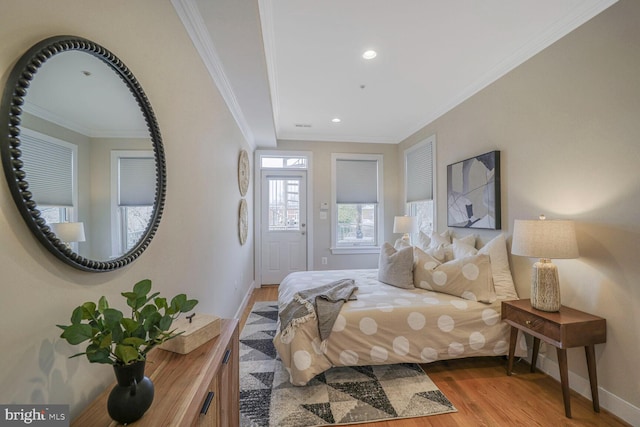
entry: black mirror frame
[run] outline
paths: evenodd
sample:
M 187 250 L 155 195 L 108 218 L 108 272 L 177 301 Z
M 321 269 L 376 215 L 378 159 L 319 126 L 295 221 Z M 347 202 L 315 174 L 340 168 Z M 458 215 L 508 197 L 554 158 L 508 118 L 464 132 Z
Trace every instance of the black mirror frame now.
M 18 61 L 11 72 L 6 83 L 0 107 L 0 148 L 4 172 L 13 198 L 22 216 L 31 230 L 42 244 L 52 253 L 67 264 L 84 271 L 99 272 L 111 271 L 125 266 L 136 260 L 149 245 L 157 230 L 164 207 L 166 192 L 166 165 L 160 130 L 150 103 L 138 81 L 124 63 L 108 50 L 98 44 L 80 37 L 70 36 L 55 36 L 41 41 L 28 50 Z M 20 141 L 20 129 L 22 106 L 30 84 L 40 67 L 51 57 L 66 51 L 82 51 L 99 58 L 118 74 L 131 91 L 144 116 L 152 141 L 156 166 L 156 188 L 154 209 L 150 221 L 144 234 L 134 248 L 118 258 L 107 261 L 100 261 L 88 259 L 75 252 L 59 239 L 42 218 L 30 191 L 21 158 Z

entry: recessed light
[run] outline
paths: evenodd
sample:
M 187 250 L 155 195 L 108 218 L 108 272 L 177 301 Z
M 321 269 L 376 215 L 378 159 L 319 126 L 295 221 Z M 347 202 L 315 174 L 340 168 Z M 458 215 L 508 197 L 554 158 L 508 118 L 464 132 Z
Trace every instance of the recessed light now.
M 340 123 L 341 121 L 341 119 L 336 117 L 336 118 L 331 119 L 331 122 L 336 123 Z
M 362 55 L 363 58 L 366 59 L 372 59 L 376 57 L 377 56 L 377 52 L 373 50 L 366 50 Z

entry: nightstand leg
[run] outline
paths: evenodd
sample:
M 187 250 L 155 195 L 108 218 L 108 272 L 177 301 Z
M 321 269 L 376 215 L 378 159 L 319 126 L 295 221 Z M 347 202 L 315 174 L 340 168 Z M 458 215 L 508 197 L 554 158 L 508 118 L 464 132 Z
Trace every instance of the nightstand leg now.
M 536 364 L 540 346 L 540 339 L 534 336 L 533 341 L 533 347 L 532 360 L 531 365 L 530 372 L 534 373 L 536 370 Z
M 518 333 L 518 328 L 512 326 L 510 333 L 509 354 L 508 356 L 507 375 L 511 376 L 513 365 Z
M 567 353 L 566 349 L 557 348 L 557 356 L 560 374 L 562 389 L 566 417 L 571 419 L 570 396 L 570 391 L 568 375 L 567 358 Z
M 599 403 L 598 391 L 597 378 L 596 368 L 595 353 L 595 349 L 594 345 L 585 346 L 585 351 L 588 369 L 591 391 L 592 396 L 593 408 L 595 412 L 600 412 Z

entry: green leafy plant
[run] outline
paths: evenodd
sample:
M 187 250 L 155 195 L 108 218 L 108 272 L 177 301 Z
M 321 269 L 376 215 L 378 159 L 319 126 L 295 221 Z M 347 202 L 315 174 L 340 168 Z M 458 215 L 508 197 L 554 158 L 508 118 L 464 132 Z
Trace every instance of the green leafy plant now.
M 121 311 L 110 307 L 104 295 L 99 299 L 98 303 L 86 302 L 73 310 L 71 317 L 71 325 L 56 325 L 64 331 L 60 336 L 74 346 L 89 340 L 86 350 L 70 357 L 85 355 L 90 362 L 117 365 L 126 365 L 145 360 L 148 352 L 158 345 L 179 335 L 175 330 L 170 330 L 172 323 L 180 314 L 191 311 L 197 304 L 197 300 L 187 298 L 186 294 L 179 294 L 168 303 L 166 298 L 160 297 L 158 292 L 148 296 L 152 286 L 151 280 L 146 279 L 134 284 L 133 291 L 121 293 L 131 310 L 131 317 L 125 317 Z

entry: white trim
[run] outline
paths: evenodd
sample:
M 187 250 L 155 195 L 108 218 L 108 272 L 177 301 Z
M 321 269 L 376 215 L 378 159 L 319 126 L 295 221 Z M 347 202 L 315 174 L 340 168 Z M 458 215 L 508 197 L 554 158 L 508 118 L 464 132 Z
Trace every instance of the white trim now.
M 193 43 L 201 57 L 209 73 L 219 90 L 243 135 L 252 150 L 256 149 L 256 144 L 255 137 L 243 113 L 224 70 L 222 63 L 211 39 L 203 19 L 196 4 L 195 0 L 170 0 L 187 31 Z
M 630 424 L 636 426 L 640 426 L 640 408 L 628 402 L 599 386 L 598 391 L 600 406 L 604 408 Z M 569 380 L 570 388 L 579 394 L 591 401 L 592 399 L 589 378 L 584 378 L 569 370 Z M 559 368 L 557 363 L 540 352 L 537 362 L 538 369 L 560 382 Z M 550 346 L 545 347 L 550 349 Z
M 256 283 L 257 282 L 253 281 L 247 290 L 234 316 L 234 319 L 241 319 L 244 312 L 249 302 L 254 289 L 256 288 Z
M 337 153 L 331 153 L 331 204 L 332 208 L 331 221 L 331 245 L 330 250 L 332 254 L 362 254 L 379 253 L 379 248 L 384 237 L 384 163 L 383 165 L 384 156 L 380 154 Z M 337 227 L 338 221 L 337 217 L 336 188 L 336 160 L 369 160 L 378 162 L 378 199 L 376 217 L 376 224 L 377 230 L 376 241 L 374 245 L 358 246 L 337 246 Z
M 254 252 L 255 266 L 254 271 L 255 287 L 260 288 L 262 283 L 261 277 L 262 271 L 262 249 L 261 235 L 262 231 L 261 220 L 262 178 L 261 157 L 266 155 L 269 156 L 298 156 L 307 158 L 307 169 L 289 168 L 278 169 L 284 171 L 301 171 L 306 170 L 307 228 L 307 270 L 314 270 L 313 254 L 314 219 L 313 201 L 313 153 L 309 151 L 265 150 L 256 150 L 254 153 L 254 192 L 255 196 L 254 203 Z M 265 170 L 277 170 L 273 168 L 265 168 Z

